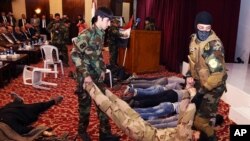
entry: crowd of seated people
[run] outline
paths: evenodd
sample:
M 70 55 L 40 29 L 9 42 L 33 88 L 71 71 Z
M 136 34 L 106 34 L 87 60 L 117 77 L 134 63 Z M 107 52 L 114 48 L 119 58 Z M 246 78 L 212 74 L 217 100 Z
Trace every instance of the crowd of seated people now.
M 37 14 L 34 14 L 31 18 L 27 18 L 25 14 L 21 14 L 21 18 L 17 20 L 10 11 L 7 15 L 5 12 L 1 12 L 0 23 L 0 47 L 6 49 L 7 51 L 11 47 L 15 50 L 24 45 L 25 44 L 31 44 L 37 42 L 40 40 L 44 41 L 47 40 L 51 40 L 51 34 L 48 30 L 47 28 L 48 24 L 54 20 L 53 17 L 47 18 L 45 14 L 41 15 L 41 19 Z M 60 20 L 65 21 L 65 25 L 67 25 L 66 21 L 63 18 Z
M 16 50 L 21 46 L 19 45 L 23 45 L 23 43 L 27 44 L 29 42 L 38 40 L 40 37 L 39 31 L 32 26 L 34 25 L 27 23 L 29 22 L 24 22 L 20 19 L 21 26 L 17 26 L 19 25 L 15 22 L 13 21 L 16 21 L 12 14 L 10 14 L 12 18 L 13 22 L 9 20 L 11 19 L 7 17 L 7 21 L 3 20 L 2 21 L 0 24 L 0 46 L 5 48 L 8 49 L 11 47 L 15 50 Z M 1 15 L 5 15 L 3 11 Z M 23 17 L 25 17 L 24 15 Z M 4 17 L 3 19 L 5 19 Z

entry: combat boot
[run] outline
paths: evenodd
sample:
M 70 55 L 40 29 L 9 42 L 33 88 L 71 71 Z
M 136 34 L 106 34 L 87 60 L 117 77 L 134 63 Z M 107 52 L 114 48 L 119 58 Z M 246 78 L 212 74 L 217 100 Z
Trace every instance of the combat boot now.
M 208 136 L 208 141 L 217 141 L 217 137 L 214 135 L 209 137 Z
M 87 132 L 82 132 L 84 133 L 79 133 L 80 138 L 84 141 L 91 141 L 91 139 Z
M 120 136 L 111 134 L 108 134 L 100 133 L 99 137 L 99 141 L 119 141 L 120 140 Z

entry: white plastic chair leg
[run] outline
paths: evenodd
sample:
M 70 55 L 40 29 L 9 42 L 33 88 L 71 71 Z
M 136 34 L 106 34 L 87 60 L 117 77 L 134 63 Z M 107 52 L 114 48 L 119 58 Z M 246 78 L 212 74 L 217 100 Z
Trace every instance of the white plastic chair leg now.
M 58 72 L 57 68 L 57 64 L 54 64 L 54 71 L 57 72 Z M 55 74 L 55 78 L 59 77 L 58 76 L 56 72 Z

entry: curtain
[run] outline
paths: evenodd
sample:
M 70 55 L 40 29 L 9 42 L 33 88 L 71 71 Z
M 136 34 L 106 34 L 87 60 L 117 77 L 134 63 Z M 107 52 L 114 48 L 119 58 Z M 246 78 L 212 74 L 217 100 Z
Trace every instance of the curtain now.
M 239 14 L 240 0 L 223 0 L 219 1 L 213 0 L 206 1 L 208 0 L 137 0 L 137 17 L 141 18 L 141 22 L 138 27 L 143 30 L 144 24 L 143 20 L 147 17 L 151 17 L 155 19 L 156 23 L 157 29 L 161 31 L 162 38 L 161 43 L 161 50 L 160 63 L 165 66 L 167 70 L 175 72 L 180 72 L 180 69 L 182 61 L 187 61 L 188 49 L 190 39 L 190 35 L 194 32 L 194 23 L 195 15 L 200 11 L 206 10 L 210 12 L 214 17 L 214 23 L 212 27 L 221 39 L 225 47 L 226 57 L 227 62 L 231 61 L 234 57 L 235 47 L 237 34 L 238 20 Z

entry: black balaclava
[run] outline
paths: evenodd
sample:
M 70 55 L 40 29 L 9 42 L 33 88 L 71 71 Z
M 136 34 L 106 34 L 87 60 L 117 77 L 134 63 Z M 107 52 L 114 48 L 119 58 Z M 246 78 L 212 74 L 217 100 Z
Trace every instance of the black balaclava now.
M 203 41 L 207 39 L 209 36 L 211 32 L 212 31 L 201 31 L 197 29 L 197 24 L 205 24 L 212 25 L 213 21 L 213 19 L 210 13 L 209 13 L 205 11 L 201 11 L 203 12 L 199 12 L 196 16 L 195 20 L 195 24 L 196 34 L 199 40 Z

